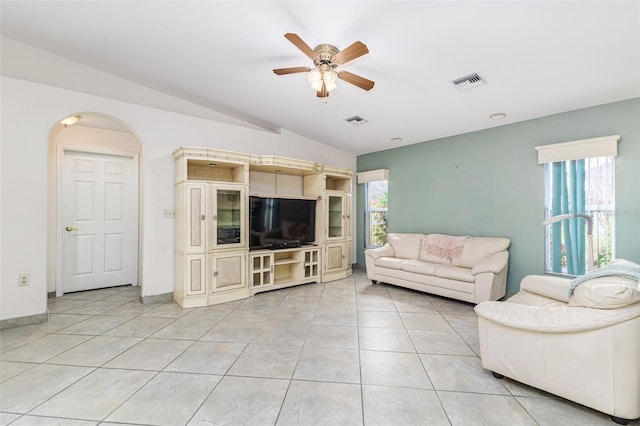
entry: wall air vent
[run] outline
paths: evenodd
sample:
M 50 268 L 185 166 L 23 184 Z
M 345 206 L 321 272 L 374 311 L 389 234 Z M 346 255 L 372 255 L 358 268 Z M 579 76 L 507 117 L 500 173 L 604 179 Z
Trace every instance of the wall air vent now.
M 476 73 L 475 73 L 456 79 L 451 82 L 458 90 L 462 91 L 466 91 L 479 86 L 485 85 L 487 83 Z
M 353 116 L 346 119 L 344 120 L 346 121 L 352 125 L 357 126 L 359 126 L 367 123 L 369 122 L 365 119 L 359 116 Z

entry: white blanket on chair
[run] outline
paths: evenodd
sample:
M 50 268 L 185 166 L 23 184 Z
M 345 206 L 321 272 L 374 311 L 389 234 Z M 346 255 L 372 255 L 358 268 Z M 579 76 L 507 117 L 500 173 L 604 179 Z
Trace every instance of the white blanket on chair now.
M 614 276 L 632 279 L 639 282 L 638 291 L 640 291 L 640 265 L 630 261 L 622 259 L 617 259 L 599 269 L 596 269 L 574 279 L 569 288 L 569 296 L 571 297 L 576 287 L 582 283 L 591 279 Z

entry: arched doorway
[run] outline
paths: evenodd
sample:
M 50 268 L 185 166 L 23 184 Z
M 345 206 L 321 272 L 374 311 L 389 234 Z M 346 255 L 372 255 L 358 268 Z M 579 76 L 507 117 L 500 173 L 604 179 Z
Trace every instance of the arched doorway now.
M 140 222 L 142 145 L 139 139 L 127 125 L 113 117 L 97 113 L 75 113 L 77 120 L 74 124 L 55 123 L 49 134 L 48 166 L 47 281 L 47 292 L 58 296 L 70 292 L 126 284 L 139 285 L 141 268 L 140 237 L 142 227 Z

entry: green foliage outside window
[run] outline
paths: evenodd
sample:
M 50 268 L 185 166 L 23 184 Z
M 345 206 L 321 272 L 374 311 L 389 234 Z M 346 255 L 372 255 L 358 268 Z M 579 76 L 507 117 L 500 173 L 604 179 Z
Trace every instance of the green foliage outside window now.
M 599 268 L 607 264 L 613 260 L 613 249 L 612 247 L 613 243 L 613 239 L 611 233 L 611 227 L 606 227 L 606 235 L 601 242 L 601 246 L 598 247 L 597 260 L 597 264 Z
M 387 241 L 388 212 L 376 212 L 372 215 L 374 215 L 375 223 L 371 229 L 371 239 L 370 243 L 374 246 L 380 246 L 384 245 Z
M 370 182 L 367 187 L 368 229 L 368 247 L 382 246 L 387 242 L 388 222 L 388 196 L 387 181 L 377 181 L 375 182 Z

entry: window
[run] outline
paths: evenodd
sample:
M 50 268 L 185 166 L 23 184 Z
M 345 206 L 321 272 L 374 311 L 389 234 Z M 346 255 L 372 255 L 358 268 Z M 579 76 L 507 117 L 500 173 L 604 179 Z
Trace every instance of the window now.
M 615 257 L 614 231 L 615 191 L 614 178 L 618 136 L 605 137 L 537 147 L 539 163 L 544 164 L 545 244 L 545 272 L 572 276 L 581 275 L 607 263 Z
M 609 156 L 549 163 L 545 163 L 545 218 L 548 219 L 562 215 L 587 215 L 592 223 L 592 237 L 588 235 L 589 226 L 588 219 L 578 216 L 552 223 L 546 227 L 545 238 L 545 272 L 573 275 L 582 275 L 587 271 L 608 263 L 614 257 L 614 210 L 615 206 L 614 189 L 614 156 Z
M 365 229 L 364 244 L 366 248 L 370 248 L 382 246 L 387 242 L 388 222 L 388 190 L 389 170 L 385 169 L 381 169 L 363 172 L 359 172 L 357 176 L 359 184 L 364 184 L 365 194 Z
M 388 211 L 388 181 L 382 180 L 380 181 L 374 181 L 365 183 L 366 204 L 366 221 L 365 244 L 367 248 L 383 246 L 387 241 Z

